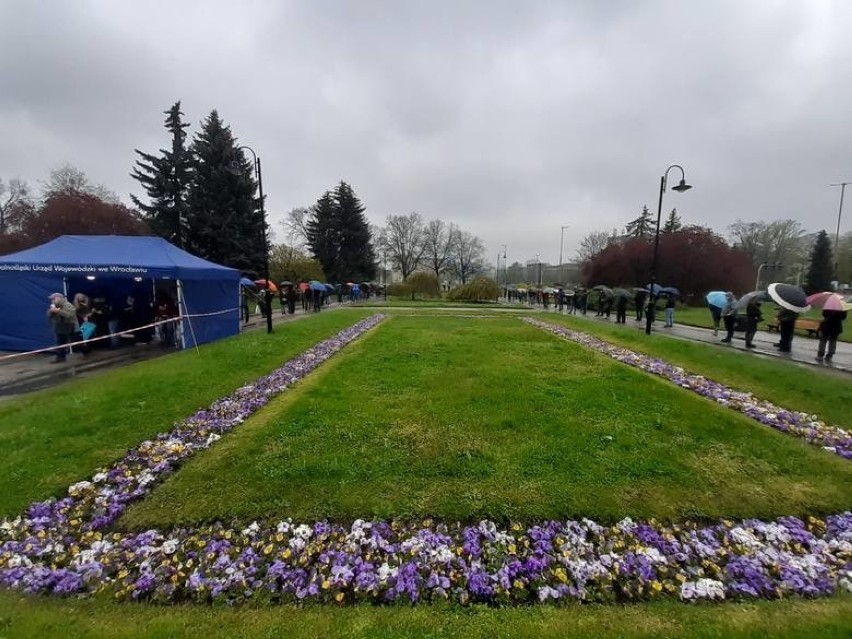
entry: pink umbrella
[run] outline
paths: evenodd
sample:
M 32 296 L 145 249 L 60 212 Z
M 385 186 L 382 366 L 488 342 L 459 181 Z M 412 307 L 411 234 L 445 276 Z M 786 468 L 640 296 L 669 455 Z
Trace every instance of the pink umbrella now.
M 808 303 L 813 306 L 825 310 L 842 311 L 849 310 L 850 305 L 846 303 L 840 295 L 832 292 L 821 292 L 813 294 L 807 298 Z

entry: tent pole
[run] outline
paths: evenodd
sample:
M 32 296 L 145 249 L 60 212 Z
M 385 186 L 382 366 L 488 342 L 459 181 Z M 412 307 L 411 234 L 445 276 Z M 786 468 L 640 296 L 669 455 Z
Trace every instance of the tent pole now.
M 188 327 L 189 326 L 193 341 L 194 346 L 197 353 L 201 354 L 197 344 L 197 340 L 191 322 L 183 293 L 182 280 L 177 280 L 180 305 L 183 309 L 182 314 L 185 316 Z M 185 336 L 183 330 L 182 332 L 181 339 L 183 348 L 185 348 Z

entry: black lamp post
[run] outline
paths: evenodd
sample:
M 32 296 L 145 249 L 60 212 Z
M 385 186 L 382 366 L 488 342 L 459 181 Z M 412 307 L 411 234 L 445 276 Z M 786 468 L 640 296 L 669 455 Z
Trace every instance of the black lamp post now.
M 265 201 L 263 193 L 262 180 L 261 161 L 253 149 L 245 144 L 236 148 L 235 153 L 243 150 L 247 150 L 252 154 L 254 163 L 254 169 L 257 176 L 259 196 L 260 200 L 260 208 L 263 220 L 262 229 L 263 233 L 262 236 L 264 251 L 263 276 L 265 280 L 266 284 L 264 292 L 264 309 L 266 317 L 267 330 L 268 334 L 273 332 L 272 323 L 272 315 L 271 306 L 272 296 L 269 269 L 269 250 L 267 236 L 265 205 Z M 231 172 L 236 175 L 240 175 L 241 171 L 235 160 L 232 164 Z
M 657 266 L 661 216 L 663 196 L 667 185 L 667 177 L 669 172 L 672 168 L 676 168 L 680 170 L 682 177 L 678 185 L 671 188 L 675 191 L 683 192 L 692 188 L 691 185 L 686 184 L 684 169 L 679 165 L 671 165 L 666 170 L 664 174 L 661 178 L 655 236 L 653 256 L 648 297 L 648 304 L 646 310 L 646 328 L 645 332 L 650 335 L 655 309 L 655 298 L 654 287 L 656 283 L 656 270 Z

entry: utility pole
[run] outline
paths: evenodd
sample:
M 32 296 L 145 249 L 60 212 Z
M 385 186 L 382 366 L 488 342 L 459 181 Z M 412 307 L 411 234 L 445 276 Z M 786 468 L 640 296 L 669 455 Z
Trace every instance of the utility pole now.
M 845 189 L 849 182 L 843 182 L 836 184 L 831 184 L 832 187 L 841 186 L 841 193 L 836 230 L 834 248 L 834 277 L 839 279 L 839 257 L 838 253 L 839 243 L 839 236 Z

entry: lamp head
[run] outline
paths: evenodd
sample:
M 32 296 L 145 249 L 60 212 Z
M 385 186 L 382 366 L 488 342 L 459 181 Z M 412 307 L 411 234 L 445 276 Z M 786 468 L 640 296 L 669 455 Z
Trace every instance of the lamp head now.
M 673 187 L 672 186 L 672 190 L 680 192 L 683 192 L 688 190 L 692 188 L 692 186 L 687 184 L 686 185 L 685 179 L 681 179 L 678 185 Z
M 227 170 L 231 175 L 239 176 L 243 174 L 243 171 L 238 161 L 233 159 L 227 166 Z

